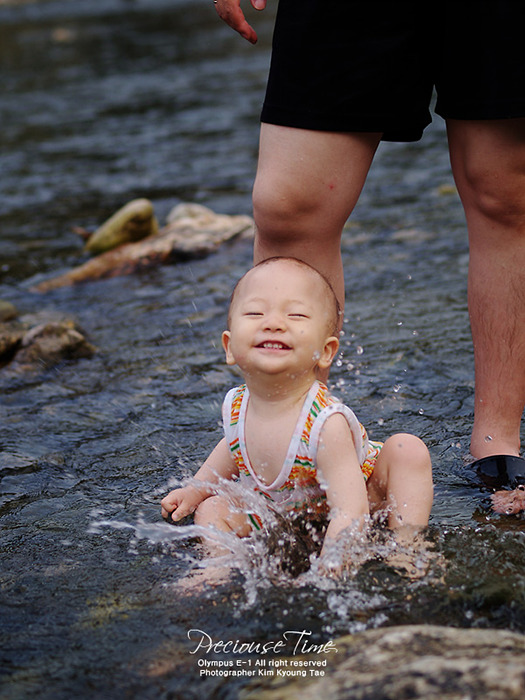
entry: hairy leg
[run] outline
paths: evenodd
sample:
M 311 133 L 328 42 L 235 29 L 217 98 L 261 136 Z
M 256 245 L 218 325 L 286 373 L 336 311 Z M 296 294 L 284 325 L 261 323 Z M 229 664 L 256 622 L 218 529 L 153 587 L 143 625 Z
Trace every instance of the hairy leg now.
M 326 276 L 333 286 L 342 308 L 344 308 L 344 283 L 340 249 L 341 232 L 359 197 L 381 135 L 321 132 L 262 124 L 261 131 L 259 160 L 253 195 L 256 235 L 254 253 L 255 262 L 279 255 L 297 257 L 312 265 Z
M 520 449 L 520 423 L 525 402 L 525 118 L 488 121 L 463 121 L 449 120 L 447 124 L 451 162 L 457 186 L 465 211 L 470 243 L 470 260 L 468 284 L 469 309 L 475 357 L 475 416 L 470 451 L 477 458 L 499 453 L 517 455 Z
M 374 471 L 367 483 L 367 489 L 371 513 L 388 510 L 388 523 L 391 528 L 398 528 L 404 526 L 412 526 L 423 527 L 427 526 L 433 499 L 433 489 L 431 459 L 428 450 L 423 442 L 413 435 L 400 433 L 392 436 L 385 443 L 378 457 Z

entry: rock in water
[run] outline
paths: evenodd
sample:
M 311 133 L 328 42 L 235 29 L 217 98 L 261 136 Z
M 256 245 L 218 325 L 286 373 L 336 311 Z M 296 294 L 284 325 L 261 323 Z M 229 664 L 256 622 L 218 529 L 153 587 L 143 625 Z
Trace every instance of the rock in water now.
M 96 348 L 87 339 L 84 332 L 72 318 L 66 318 L 53 311 L 42 310 L 34 314 L 27 314 L 20 318 L 12 319 L 0 323 L 0 369 L 8 368 L 14 372 L 26 372 L 39 371 L 53 366 L 64 360 L 71 360 L 90 357 L 96 352 Z
M 32 368 L 50 367 L 64 360 L 91 358 L 97 349 L 91 343 L 87 341 L 83 333 L 72 320 L 65 319 L 61 321 L 44 323 L 31 328 L 22 339 L 20 350 L 16 353 L 15 360 L 16 368 L 26 370 Z
M 22 324 L 11 320 L 12 321 L 0 323 L 0 367 L 10 362 L 20 346 L 26 330 Z
M 0 299 L 0 322 L 8 321 L 16 318 L 18 312 L 15 306 L 11 303 L 5 300 Z
M 273 675 L 255 679 L 246 685 L 239 693 L 239 700 L 319 700 L 385 700 L 389 699 L 450 700 L 517 700 L 525 697 L 525 636 L 507 631 L 491 629 L 459 629 L 437 626 L 417 625 L 376 629 L 334 640 L 338 653 L 316 654 L 293 658 L 289 661 L 312 660 L 312 665 L 294 666 L 290 663 L 282 667 L 297 674 L 283 677 L 277 677 L 277 669 Z M 327 664 L 324 668 L 313 664 L 326 659 Z M 300 676 L 296 671 L 306 669 L 306 677 Z M 315 671 L 324 671 L 324 675 L 315 675 Z
M 214 251 L 223 243 L 247 232 L 253 233 L 253 219 L 248 216 L 233 216 L 217 214 L 207 208 L 196 205 L 184 205 L 171 215 L 169 223 L 156 234 L 134 243 L 128 243 L 103 253 L 62 275 L 38 284 L 31 290 L 39 292 L 45 292 L 57 288 L 87 281 L 127 274 L 160 264 L 183 261 L 206 256 Z
M 89 237 L 84 249 L 94 254 L 99 254 L 129 242 L 135 242 L 157 233 L 158 225 L 155 217 L 152 203 L 147 199 L 142 198 L 130 201 L 113 215 Z

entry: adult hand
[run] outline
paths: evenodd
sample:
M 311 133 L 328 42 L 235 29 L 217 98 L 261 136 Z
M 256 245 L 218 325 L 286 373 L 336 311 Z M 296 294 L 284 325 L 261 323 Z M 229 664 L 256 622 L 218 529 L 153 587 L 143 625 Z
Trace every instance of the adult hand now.
M 243 12 L 240 6 L 242 0 L 213 0 L 216 11 L 223 21 L 224 21 L 244 38 L 254 45 L 257 41 L 257 34 L 246 20 Z M 263 10 L 266 6 L 267 0 L 250 0 L 250 1 L 255 10 Z

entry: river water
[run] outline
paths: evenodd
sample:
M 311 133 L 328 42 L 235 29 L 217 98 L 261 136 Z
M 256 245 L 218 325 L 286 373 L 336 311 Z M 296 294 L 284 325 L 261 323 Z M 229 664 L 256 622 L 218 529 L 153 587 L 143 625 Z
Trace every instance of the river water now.
M 463 215 L 450 173 L 443 124 L 436 118 L 421 143 L 382 145 L 358 206 L 343 235 L 347 305 L 342 351 L 330 381 L 377 440 L 401 429 L 421 435 L 432 452 L 436 489 L 426 547 L 434 554 L 426 572 L 414 581 L 385 563 L 380 554 L 393 546 L 386 535 L 370 545 L 373 557 L 339 582 L 308 575 L 297 580 L 268 568 L 266 552 L 233 543 L 234 574 L 215 588 L 185 591 L 180 584 L 201 560 L 199 545 L 160 520 L 159 501 L 175 481 L 193 473 L 219 438 L 221 397 L 237 378 L 224 364 L 219 341 L 231 286 L 251 262 L 251 242 L 238 240 L 208 258 L 38 295 L 30 287 L 84 260 L 74 226 L 93 229 L 131 198 L 149 197 L 162 224 L 171 207 L 183 201 L 199 202 L 221 213 L 248 214 L 257 154 L 258 117 L 268 66 L 273 10 L 252 16 L 261 39 L 255 48 L 245 43 L 219 21 L 208 0 L 98 0 L 0 6 L 0 67 L 2 82 L 0 145 L 0 298 L 10 300 L 24 314 L 44 309 L 75 317 L 98 349 L 95 356 L 24 375 L 0 369 L 0 457 L 2 698 L 161 698 L 234 697 L 243 681 L 202 675 L 187 631 L 196 627 L 221 640 L 269 641 L 289 630 L 307 630 L 318 644 L 366 628 L 395 624 L 430 623 L 525 630 L 524 520 L 490 514 L 486 496 L 466 465 L 473 404 L 473 361 L 466 306 L 467 243 Z

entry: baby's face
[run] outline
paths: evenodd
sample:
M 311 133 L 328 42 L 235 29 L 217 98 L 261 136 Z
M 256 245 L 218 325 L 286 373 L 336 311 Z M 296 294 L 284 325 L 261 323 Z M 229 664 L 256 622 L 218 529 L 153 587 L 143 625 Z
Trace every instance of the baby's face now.
M 230 328 L 223 339 L 228 364 L 238 364 L 246 375 L 255 372 L 271 374 L 284 373 L 291 377 L 314 371 L 317 366 L 329 366 L 337 349 L 337 340 L 333 337 L 334 315 L 334 303 L 324 282 L 315 272 L 289 261 L 274 261 L 251 270 L 241 282 L 236 291 L 230 312 Z

